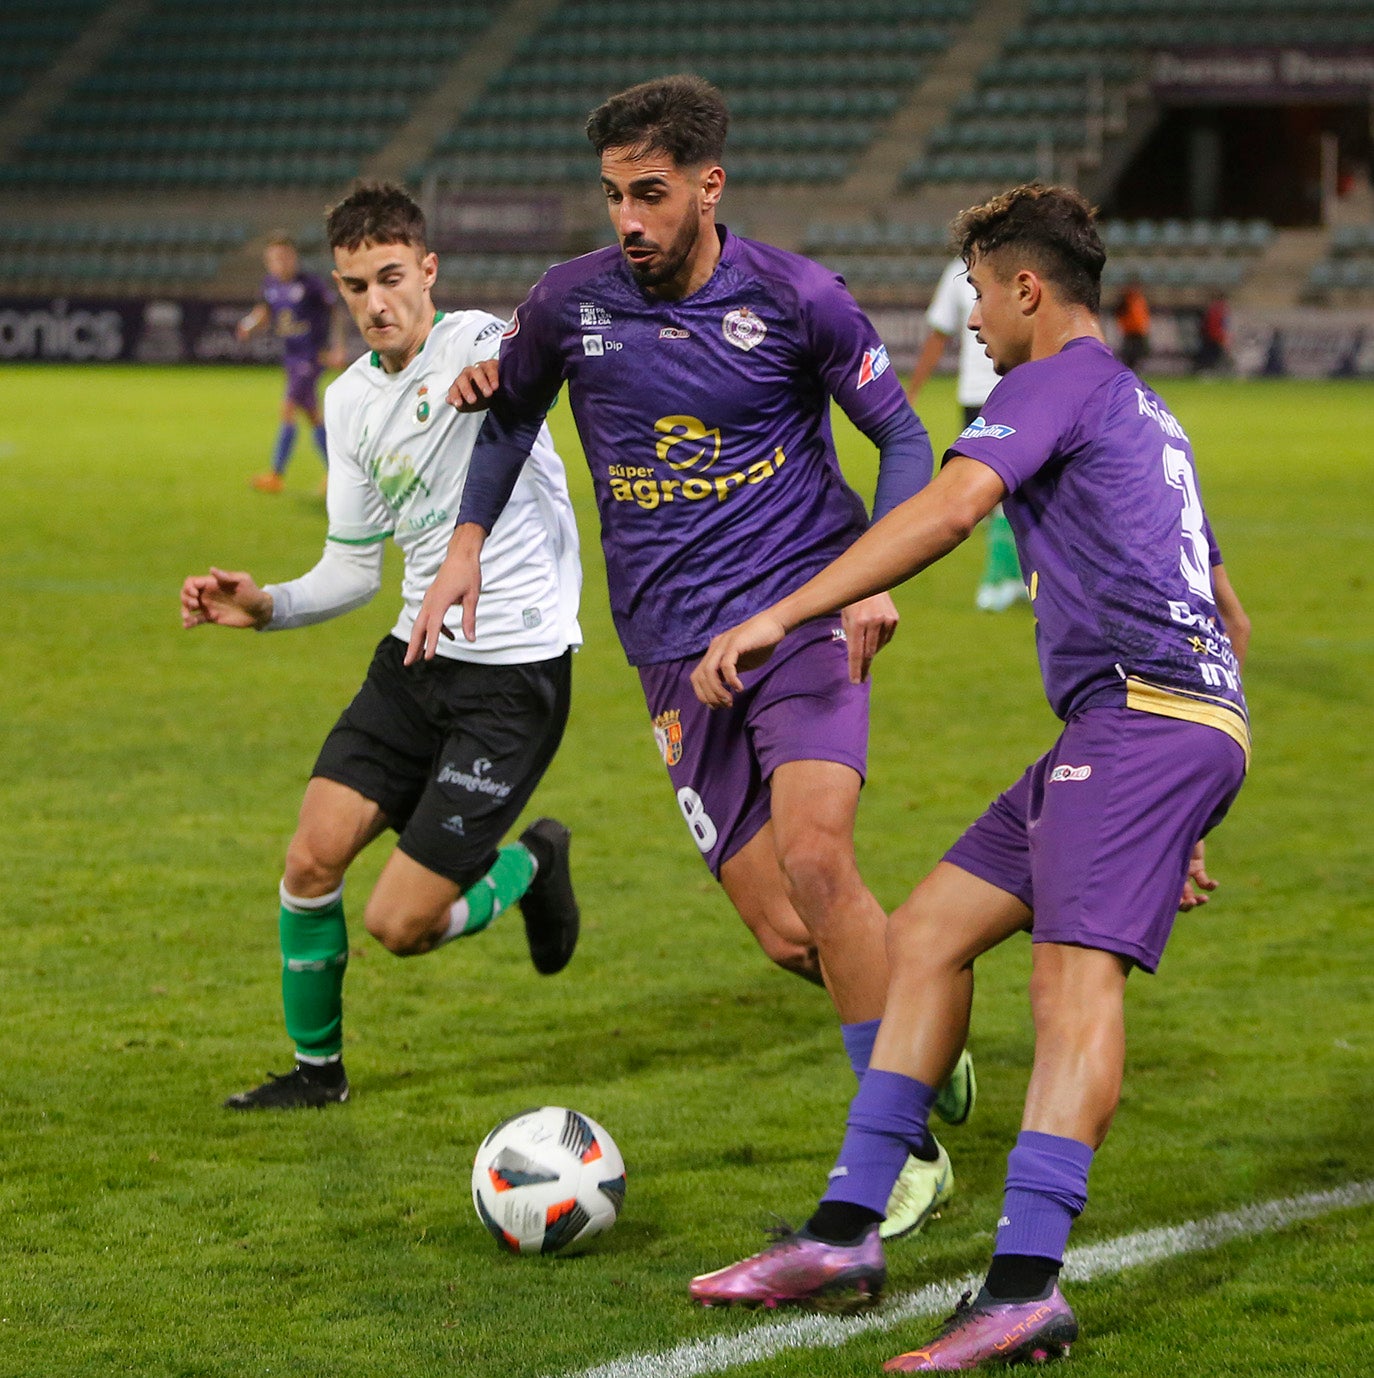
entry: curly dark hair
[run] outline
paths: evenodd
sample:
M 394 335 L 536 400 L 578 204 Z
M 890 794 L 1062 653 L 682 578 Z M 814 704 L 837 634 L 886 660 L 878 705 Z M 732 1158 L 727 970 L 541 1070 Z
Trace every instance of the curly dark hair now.
M 1106 255 L 1096 224 L 1096 209 L 1075 189 L 1032 182 L 999 194 L 983 204 L 962 211 L 952 223 L 952 235 L 966 264 L 975 256 L 994 260 L 999 275 L 1014 264 L 1031 267 L 1055 287 L 1066 303 L 1079 304 L 1096 313 L 1100 308 L 1101 275 Z
M 720 91 L 705 79 L 691 74 L 676 74 L 635 85 L 617 94 L 592 111 L 586 122 L 586 134 L 598 156 L 608 148 L 628 148 L 640 153 L 659 152 L 667 154 L 680 169 L 721 162 L 729 123 L 728 109 Z
M 427 242 L 425 218 L 420 207 L 405 189 L 393 183 L 363 183 L 326 212 L 326 233 L 330 247 L 355 250 L 365 242 L 377 244 L 407 244 L 423 255 Z

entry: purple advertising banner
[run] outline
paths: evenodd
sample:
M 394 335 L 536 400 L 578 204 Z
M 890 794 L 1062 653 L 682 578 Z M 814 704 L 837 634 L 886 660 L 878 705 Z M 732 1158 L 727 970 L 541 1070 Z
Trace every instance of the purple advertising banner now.
M 1150 82 L 1153 95 L 1167 103 L 1214 102 L 1256 104 L 1284 104 L 1296 101 L 1369 100 L 1374 89 L 1374 47 L 1323 49 L 1290 46 L 1246 49 L 1181 49 L 1156 52 L 1151 62 Z

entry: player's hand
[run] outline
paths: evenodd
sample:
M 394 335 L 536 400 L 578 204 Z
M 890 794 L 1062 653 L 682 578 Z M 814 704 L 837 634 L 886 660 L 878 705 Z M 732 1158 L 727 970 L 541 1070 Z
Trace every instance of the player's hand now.
M 464 368 L 452 384 L 447 395 L 447 402 L 460 412 L 475 412 L 485 410 L 498 387 L 498 360 L 488 359 Z
M 481 590 L 480 554 L 482 540 L 471 536 L 481 528 L 463 526 L 459 528 L 449 546 L 448 554 L 424 598 L 411 633 L 403 663 L 409 666 L 422 657 L 427 660 L 434 659 L 441 636 L 453 640 L 453 634 L 445 624 L 445 618 L 450 608 L 461 604 L 463 637 L 470 642 L 476 641 L 476 612 Z
M 742 691 L 744 686 L 739 677 L 740 672 L 754 669 L 766 662 L 773 650 L 786 634 L 787 629 L 779 619 L 766 612 L 756 615 L 738 626 L 715 637 L 690 678 L 698 700 L 709 708 L 728 707 L 733 703 L 733 691 Z
M 271 595 L 262 590 L 246 572 L 226 572 L 213 566 L 207 576 L 192 576 L 186 579 L 181 589 L 181 611 L 183 627 L 189 629 L 204 623 L 235 628 L 262 628 L 271 620 L 274 605 Z
M 891 595 L 883 592 L 842 609 L 841 622 L 847 639 L 849 676 L 852 683 L 859 684 L 867 679 L 873 660 L 879 651 L 892 639 L 900 619 Z
M 1209 894 L 1217 888 L 1217 881 L 1211 878 L 1206 871 L 1204 856 L 1204 842 L 1200 840 L 1195 846 L 1191 857 L 1178 908 L 1180 912 L 1187 912 L 1208 902 Z

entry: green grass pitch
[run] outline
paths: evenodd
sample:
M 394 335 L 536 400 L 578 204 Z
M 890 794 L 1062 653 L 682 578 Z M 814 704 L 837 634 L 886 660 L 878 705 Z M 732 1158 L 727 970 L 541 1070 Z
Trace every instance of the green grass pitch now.
M 8 368 L 0 381 L 0 621 L 3 832 L 0 866 L 0 1375 L 446 1375 L 558 1376 L 644 1350 L 748 1332 L 768 1319 L 691 1309 L 686 1279 L 757 1248 L 769 1211 L 804 1216 L 830 1166 L 852 1082 L 822 994 L 768 967 L 702 868 L 665 783 L 637 689 L 611 632 L 589 488 L 564 405 L 555 414 L 586 543 L 585 635 L 569 737 L 534 805 L 571 823 L 585 922 L 582 950 L 564 976 L 540 979 L 528 965 L 518 918 L 425 959 L 395 960 L 362 932 L 360 904 L 390 844 L 377 844 L 350 878 L 354 951 L 347 984 L 347 1057 L 356 1097 L 346 1108 L 293 1116 L 233 1116 L 219 1101 L 289 1063 L 278 1007 L 275 883 L 312 756 L 396 612 L 397 563 L 375 604 L 331 625 L 277 637 L 179 628 L 175 596 L 182 576 L 217 563 L 279 580 L 309 568 L 324 537 L 318 463 L 304 434 L 283 496 L 249 492 L 275 435 L 279 376 L 269 371 Z M 1160 976 L 1130 982 L 1127 1091 L 1074 1242 L 1087 1243 L 1374 1176 L 1371 787 L 1374 517 L 1369 385 L 1176 382 L 1162 389 L 1196 444 L 1207 506 L 1255 628 L 1247 681 L 1257 740 L 1252 779 L 1209 852 L 1222 886 L 1209 908 L 1181 920 Z M 859 819 L 860 858 L 876 895 L 891 908 L 989 798 L 1052 740 L 1024 609 L 993 618 L 971 608 L 980 550 L 967 547 L 899 593 L 904 625 L 877 665 L 871 777 Z M 1084 1335 L 1070 1362 L 1078 1375 L 1355 1375 L 1374 1349 L 1374 1211 L 1367 1206 L 1075 1288 Z M 539 1102 L 578 1106 L 610 1128 L 630 1165 L 627 1206 L 615 1231 L 582 1259 L 515 1259 L 499 1253 L 472 1213 L 467 1179 L 474 1145 L 498 1118 Z M 944 1219 L 889 1253 L 893 1288 L 904 1292 L 977 1269 L 986 1257 L 1028 1070 L 1027 943 L 1017 941 L 980 963 L 973 1036 L 982 1100 L 972 1123 L 947 1135 L 960 1190 Z M 864 1374 L 929 1331 L 917 1325 L 732 1371 L 824 1377 Z M 856 486 L 871 493 L 872 454 L 842 426 L 840 439 Z M 954 432 L 953 395 L 939 384 L 925 407 L 938 445 Z

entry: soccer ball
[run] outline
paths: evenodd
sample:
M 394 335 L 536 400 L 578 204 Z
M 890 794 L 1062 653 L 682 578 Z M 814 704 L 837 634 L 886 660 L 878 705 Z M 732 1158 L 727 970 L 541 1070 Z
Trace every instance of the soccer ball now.
M 613 1225 L 623 1202 L 626 1186 L 624 1162 L 618 1148 L 605 1129 L 583 1114 L 560 1107 L 547 1106 L 519 1113 L 496 1126 L 480 1144 L 473 1164 L 472 1187 L 474 1206 L 482 1222 L 503 1247 L 521 1254 L 576 1252 Z

